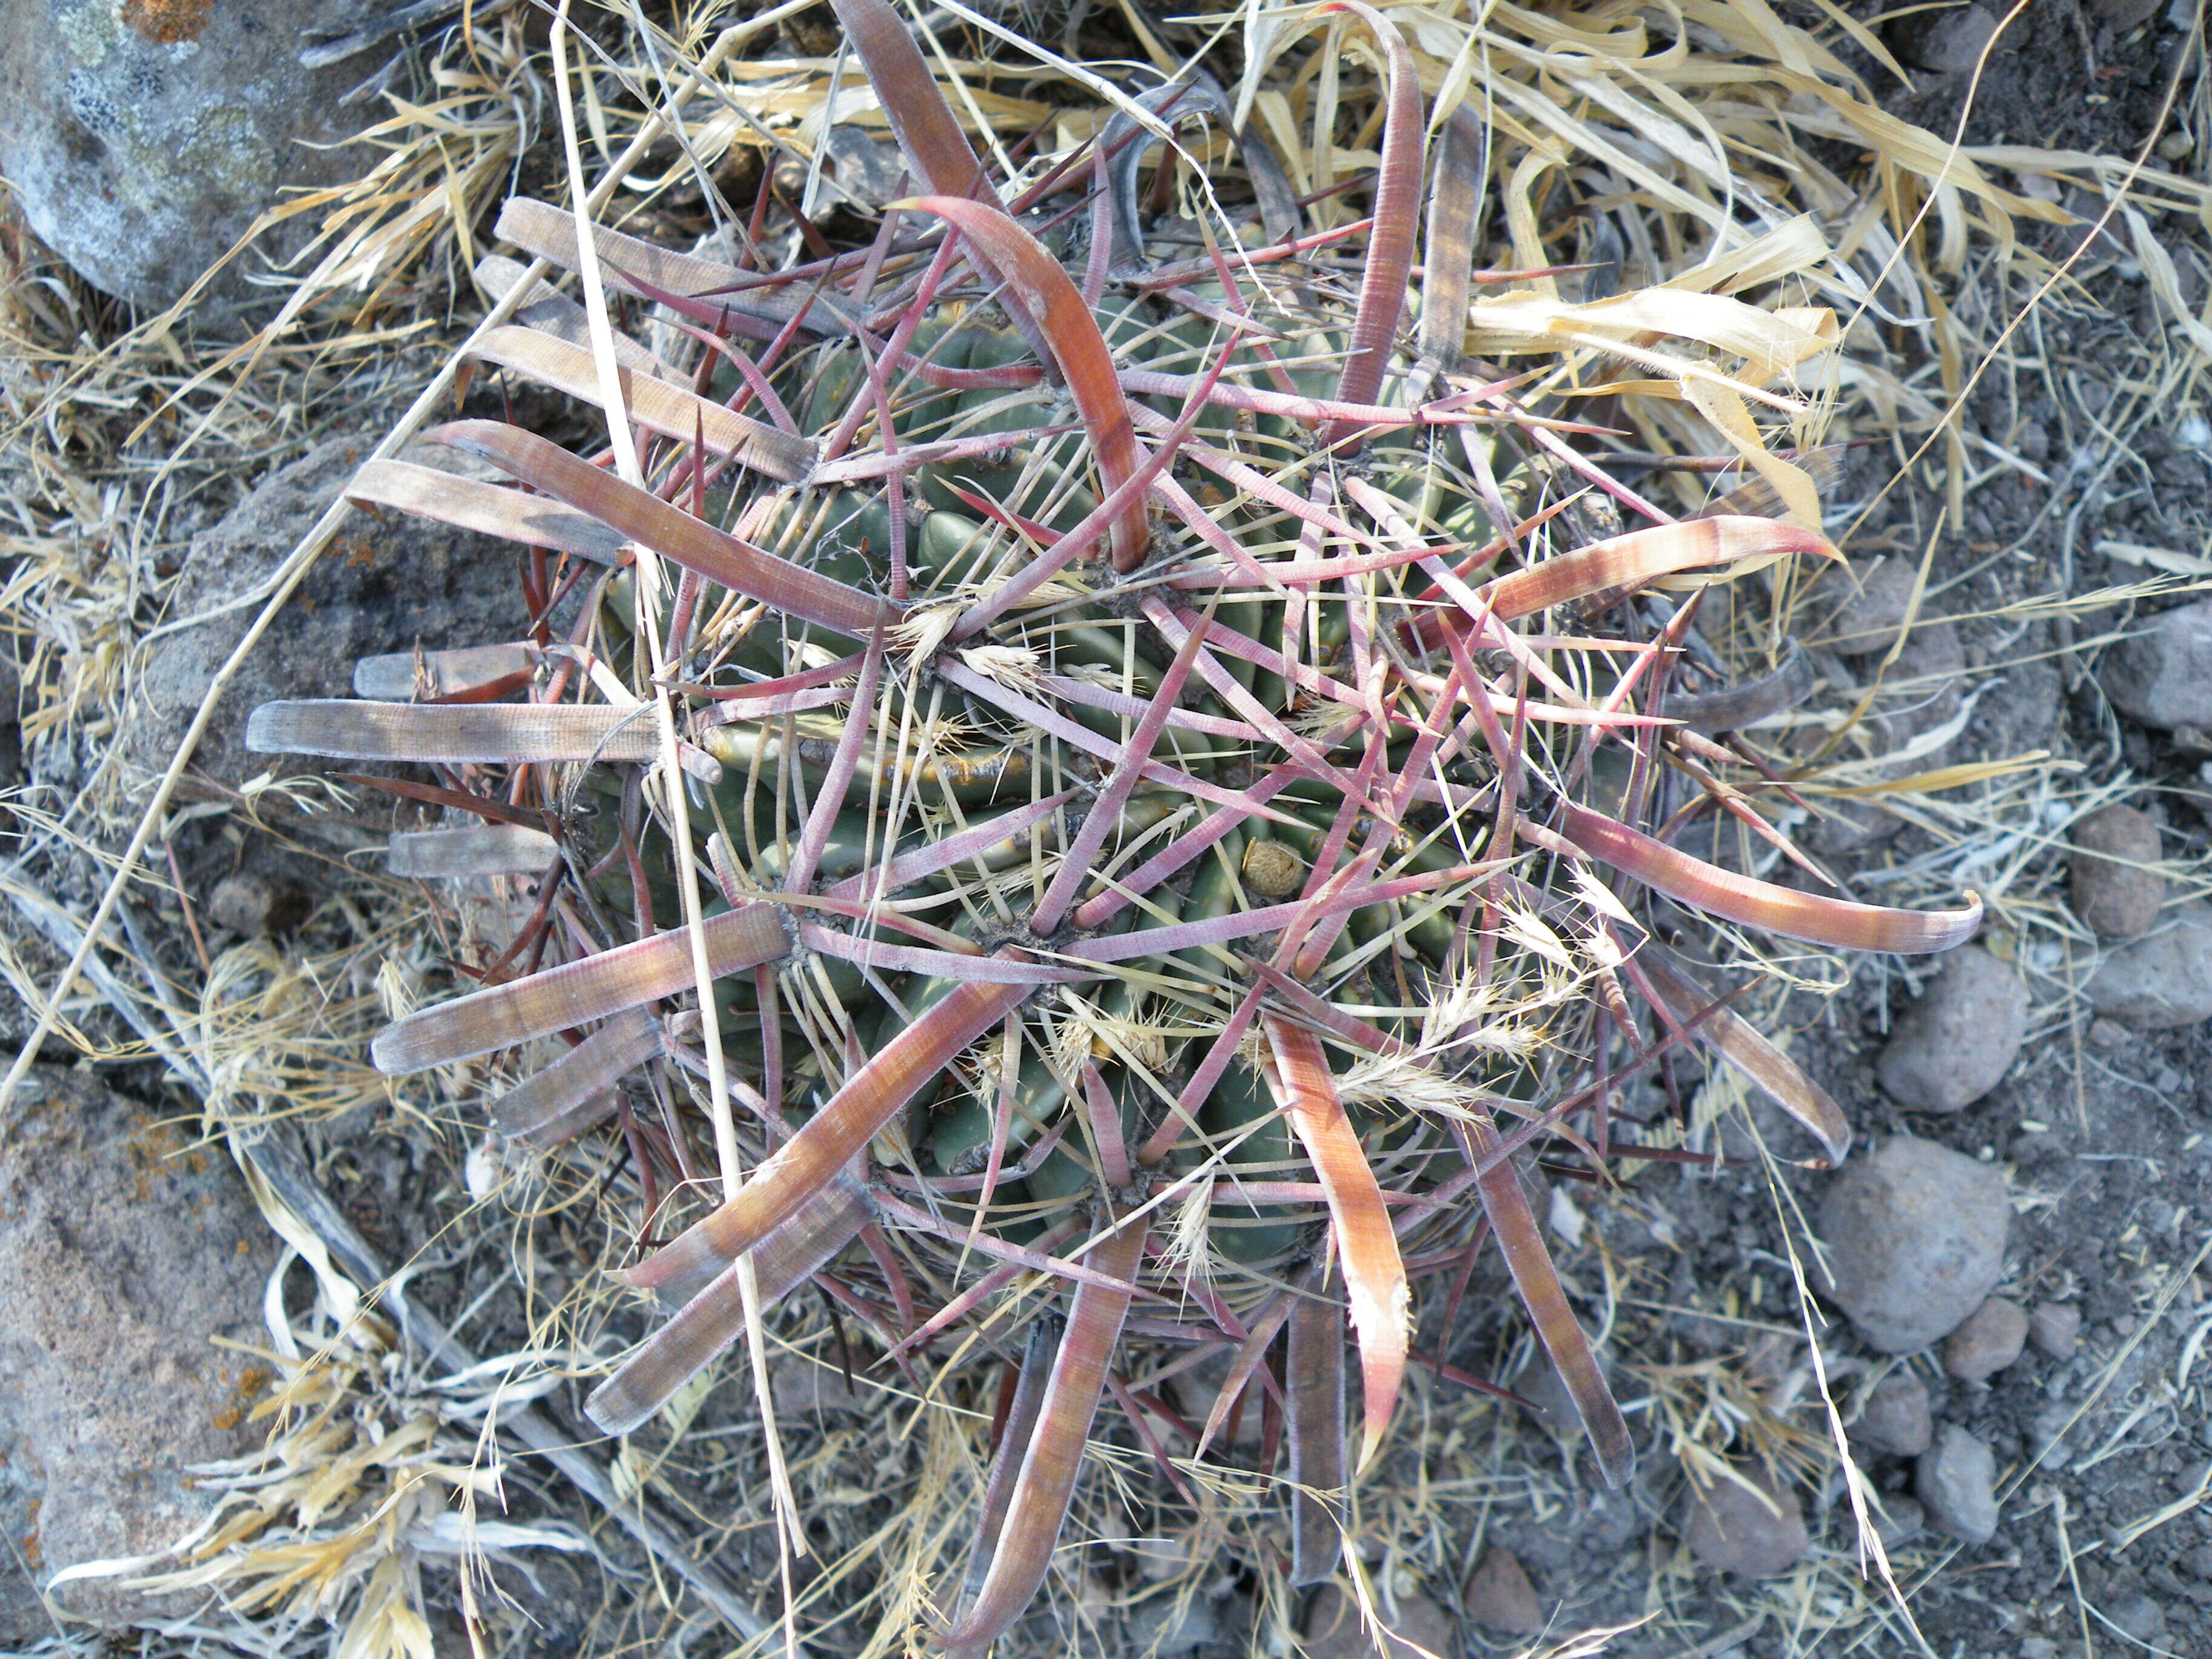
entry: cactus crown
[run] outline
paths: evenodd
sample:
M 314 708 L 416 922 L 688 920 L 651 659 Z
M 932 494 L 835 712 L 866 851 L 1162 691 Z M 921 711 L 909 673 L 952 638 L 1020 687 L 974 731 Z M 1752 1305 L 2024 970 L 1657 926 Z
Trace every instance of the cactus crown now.
M 1802 692 L 1794 661 L 1753 685 L 1698 692 L 1683 651 L 1705 588 L 1793 556 L 1834 556 L 1818 532 L 1746 510 L 1677 520 L 1602 471 L 1591 427 L 1524 406 L 1513 378 L 1466 358 L 1474 125 L 1455 115 L 1427 162 L 1421 94 L 1394 26 L 1352 0 L 1389 65 L 1386 115 L 1356 285 L 1338 232 L 1306 237 L 1278 162 L 1255 131 L 1235 133 L 1256 204 L 1146 235 L 1137 183 L 1160 132 L 1231 113 L 1203 79 L 1148 93 L 1061 162 L 1021 181 L 988 176 L 883 0 L 836 0 L 892 123 L 912 189 L 870 246 L 771 275 L 662 251 L 528 200 L 508 204 L 501 235 L 586 280 L 586 307 L 505 267 L 502 316 L 469 349 L 600 409 L 608 441 L 588 459 L 507 423 L 462 420 L 431 435 L 501 474 L 377 461 L 354 481 L 356 499 L 507 535 L 527 548 L 522 638 L 359 667 L 360 701 L 266 705 L 250 729 L 258 748 L 434 765 L 440 781 L 384 784 L 448 812 L 447 826 L 396 838 L 393 867 L 422 876 L 529 872 L 536 890 L 478 988 L 398 1021 L 374 1048 L 386 1071 L 426 1070 L 528 1044 L 538 1070 L 489 1103 L 507 1134 L 549 1144 L 620 1116 L 653 1248 L 623 1273 L 675 1310 L 591 1396 L 609 1432 L 641 1424 L 778 1297 L 866 1246 L 834 1287 L 898 1364 L 962 1324 L 1017 1364 L 967 1581 L 939 1597 L 947 1651 L 986 1650 L 1039 1586 L 1103 1397 L 1144 1424 L 1124 1346 L 1231 1363 L 1201 1442 L 1248 1408 L 1281 1425 L 1290 1451 L 1294 1583 L 1334 1571 L 1346 1476 L 1346 1323 L 1358 1361 L 1359 1460 L 1382 1445 L 1413 1347 L 1408 1277 L 1494 1237 L 1608 1480 L 1627 1474 L 1632 1443 L 1547 1257 L 1511 1156 L 1541 1134 L 1595 1164 L 1621 1141 L 1606 1111 L 1620 1080 L 1675 1046 L 1711 1045 L 1842 1155 L 1849 1133 L 1833 1104 L 1651 937 L 1659 902 L 1840 947 L 1934 951 L 1971 934 L 1979 908 L 1928 915 L 1846 903 L 1729 873 L 1655 836 L 1664 777 L 1701 779 L 1697 800 L 1757 822 L 1714 772 L 1741 757 L 1712 738 Z M 697 356 L 684 372 L 611 329 L 596 283 L 657 306 Z M 1065 1320 L 995 1321 L 1003 1294 L 1044 1282 Z

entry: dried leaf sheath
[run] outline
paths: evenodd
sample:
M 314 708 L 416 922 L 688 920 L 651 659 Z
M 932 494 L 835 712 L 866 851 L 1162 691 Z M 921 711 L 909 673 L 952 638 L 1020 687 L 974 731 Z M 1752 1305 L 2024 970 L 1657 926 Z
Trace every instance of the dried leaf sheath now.
M 1832 1164 L 1841 1167 L 1853 1139 L 1849 1122 L 1834 1100 L 1751 1024 L 1730 1009 L 1720 1008 L 1696 1028 L 1696 1036 L 1744 1075 L 1821 1142 Z M 1655 941 L 1647 941 L 1637 952 L 1636 962 L 1650 981 L 1651 988 L 1676 1023 L 1686 1024 L 1714 1002 L 1679 958 Z
M 587 1398 L 584 1408 L 594 1425 L 610 1436 L 630 1433 L 659 1410 L 682 1384 L 744 1334 L 744 1304 L 734 1272 L 726 1271 L 715 1275 Z M 760 1304 L 768 1306 L 799 1288 L 871 1223 L 873 1212 L 863 1186 L 842 1174 L 817 1193 L 813 1200 L 769 1233 L 751 1251 Z
M 248 721 L 246 745 L 256 753 L 296 753 L 349 759 L 450 763 L 649 761 L 657 754 L 657 736 L 647 708 L 624 709 L 602 705 L 421 705 L 330 699 L 270 702 L 256 708 Z
M 1628 1430 L 1584 1334 L 1568 1302 L 1510 1160 L 1503 1158 L 1475 1179 L 1486 1214 L 1546 1352 L 1576 1405 L 1601 1474 L 1610 1487 L 1621 1488 L 1633 1472 L 1634 1450 Z M 1500 1149 L 1498 1133 L 1486 1116 L 1478 1116 L 1470 1127 L 1477 1158 L 1486 1160 Z
M 622 1277 L 640 1288 L 681 1288 L 698 1285 L 790 1217 L 844 1166 L 919 1090 L 935 1080 L 957 1054 L 1024 999 L 1031 987 L 963 983 L 874 1055 L 799 1131 L 755 1170 L 738 1194 Z
M 1978 896 L 1969 894 L 1967 908 L 1942 912 L 1904 911 L 1805 893 L 1721 869 L 1602 815 L 1562 801 L 1562 831 L 1566 840 L 1585 853 L 1686 905 L 1789 938 L 1838 948 L 1901 954 L 1937 953 L 1966 943 L 1978 932 L 1984 909 Z
M 1128 1308 L 1128 1294 L 1085 1283 L 1074 1294 L 1066 1327 L 991 1565 L 972 1607 L 944 1639 L 946 1659 L 979 1659 L 1026 1607 L 1044 1579 L 1066 1515 L 1100 1393 Z M 1127 1222 L 1085 1255 L 1085 1264 L 1118 1280 L 1133 1279 L 1141 1255 L 1146 1230 L 1141 1219 Z
M 1361 1358 L 1364 1427 L 1361 1465 L 1374 1455 L 1385 1435 L 1403 1376 L 1409 1343 L 1409 1292 L 1403 1265 L 1382 1193 L 1345 1111 L 1319 1037 L 1276 1014 L 1262 1016 L 1273 1060 L 1265 1074 L 1326 1191 Z
M 1613 589 L 1633 589 L 1663 575 L 1794 553 L 1840 558 L 1833 545 L 1816 533 L 1771 520 L 1718 516 L 1655 526 L 1584 546 L 1492 581 L 1477 591 L 1496 617 L 1508 622 Z
M 678 929 L 418 1011 L 386 1029 L 371 1043 L 372 1061 L 386 1074 L 408 1073 L 474 1057 L 598 1020 L 676 994 L 694 984 L 690 941 L 686 930 Z M 718 976 L 781 958 L 790 947 L 782 919 L 772 905 L 755 904 L 707 919 L 702 926 L 710 967 Z
M 1110 492 L 1135 476 L 1143 462 L 1109 351 L 1095 319 L 1065 271 L 1030 234 L 995 206 L 939 194 L 902 204 L 926 210 L 948 220 L 995 261 L 1031 313 L 1042 319 L 1046 337 L 1083 416 L 1100 471 Z M 1144 503 L 1140 497 L 1131 501 L 1114 520 L 1111 535 L 1115 569 L 1127 573 L 1142 562 L 1151 538 Z
M 1325 1583 L 1334 1577 L 1342 1553 L 1342 1518 L 1330 1497 L 1340 1498 L 1346 1484 L 1344 1334 L 1342 1314 L 1333 1302 L 1310 1291 L 1291 1294 L 1285 1362 L 1286 1422 L 1291 1493 L 1292 1558 L 1290 1581 L 1297 1588 Z
M 434 440 L 495 463 L 519 478 L 578 508 L 706 579 L 802 618 L 860 637 L 900 617 L 897 609 L 731 536 L 580 459 L 540 437 L 499 422 L 471 420 L 449 423 L 427 434 Z
M 616 1016 L 581 1043 L 489 1104 L 489 1112 L 504 1133 L 544 1144 L 578 1133 L 614 1109 L 612 1098 L 605 1091 L 661 1048 L 659 1022 L 634 1008 Z

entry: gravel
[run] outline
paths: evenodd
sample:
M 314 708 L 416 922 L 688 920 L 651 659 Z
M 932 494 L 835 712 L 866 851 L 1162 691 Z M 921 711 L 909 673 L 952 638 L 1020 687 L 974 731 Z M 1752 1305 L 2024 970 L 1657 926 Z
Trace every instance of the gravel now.
M 2161 854 L 2160 829 L 2155 820 L 2135 808 L 2117 805 L 2084 817 L 2069 832 L 2076 849 L 2069 854 L 2071 898 L 2075 915 L 2102 937 L 2120 940 L 2141 936 L 2153 927 L 2166 896 L 2166 881 L 2157 871 L 2139 866 L 2155 864 Z
M 1995 1534 L 1999 1513 L 1995 1492 L 1996 1463 L 1992 1451 L 1984 1443 L 1958 1425 L 1947 1424 L 1939 1430 L 1934 1443 L 1917 1462 L 1914 1489 L 1935 1528 L 1958 1541 L 1977 1545 L 1988 1542 Z
M 2028 1335 L 2030 1322 L 2027 1312 L 2008 1298 L 1992 1297 L 1984 1303 L 1945 1342 L 1942 1358 L 1948 1373 L 1962 1381 L 1982 1382 L 2014 1363 L 2021 1354 Z
M 1863 1340 L 1881 1352 L 1903 1353 L 1923 1347 L 1954 1329 L 1990 1294 L 2001 1272 L 2011 1215 L 2001 1171 L 1926 1139 L 1900 1135 L 1882 1142 L 1869 1157 L 1852 1163 L 1831 1185 L 1819 1212 L 1818 1232 L 1830 1248 L 1823 1289 L 1842 1307 Z
M 1796 1492 L 1778 1486 L 1761 1471 L 1743 1468 L 1737 1473 L 1759 1491 L 1748 1491 L 1735 1480 L 1718 1480 L 1705 1492 L 1691 1488 L 1685 1522 L 1684 1538 L 1696 1560 L 1709 1570 L 1762 1577 L 1788 1571 L 1804 1555 L 1808 1540 Z M 1758 1493 L 1773 1500 L 1772 1508 Z
M 2104 960 L 2084 988 L 2095 1012 L 2136 1030 L 2166 1030 L 2193 1025 L 2212 1017 L 2212 906 L 2191 900 L 2166 911 L 2156 930 L 2121 947 Z
M 2078 1305 L 2045 1302 L 2038 1304 L 2029 1316 L 2028 1340 L 2039 1351 L 2055 1361 L 2063 1363 L 2071 1358 L 2078 1344 L 2081 1317 Z
M 1876 1064 L 1877 1076 L 1886 1091 L 1906 1109 L 1941 1113 L 1956 1112 L 1985 1095 L 2002 1081 L 2020 1051 L 2026 1035 L 2029 998 L 2025 982 L 2014 969 L 1977 946 L 1955 951 L 1920 998 L 1899 1015 Z
M 1492 1545 L 1464 1584 L 1463 1601 L 1468 1616 L 1480 1626 L 1515 1635 L 1531 1635 L 1540 1630 L 1546 1622 L 1542 1601 L 1518 1558 L 1510 1550 Z
M 1855 1443 L 1875 1451 L 1899 1456 L 1918 1456 L 1932 1442 L 1933 1426 L 1929 1397 L 1925 1385 L 1916 1373 L 1900 1367 L 1883 1378 L 1874 1389 L 1850 1432 Z
M 1388 1630 L 1380 1650 L 1381 1659 L 1421 1659 L 1422 1653 L 1449 1654 L 1456 1651 L 1456 1635 L 1450 1615 L 1433 1600 L 1417 1592 L 1397 1596 L 1395 1607 L 1377 1607 Z M 1304 1624 L 1306 1659 L 1376 1659 L 1378 1650 L 1370 1632 L 1363 1626 L 1357 1604 L 1334 1583 L 1322 1588 L 1309 1609 Z

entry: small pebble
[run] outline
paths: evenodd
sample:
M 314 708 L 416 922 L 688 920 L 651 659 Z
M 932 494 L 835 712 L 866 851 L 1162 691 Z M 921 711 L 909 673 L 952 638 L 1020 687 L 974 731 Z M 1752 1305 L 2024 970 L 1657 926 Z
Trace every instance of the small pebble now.
M 1876 1064 L 1877 1075 L 1885 1091 L 1908 1110 L 1953 1113 L 1982 1097 L 2000 1083 L 2017 1056 L 2026 1036 L 2029 997 L 2019 973 L 1977 946 L 1954 951 L 1920 998 L 1900 1013 Z
M 1999 1169 L 1923 1139 L 1898 1135 L 1881 1143 L 1869 1158 L 1855 1160 L 1831 1184 L 1820 1209 L 1818 1231 L 1829 1247 L 1829 1273 L 1822 1274 L 1824 1290 L 1845 1312 L 1864 1340 L 1881 1352 L 1903 1354 L 1923 1347 L 1954 1329 L 1990 1293 L 2001 1272 L 2011 1214 L 2003 1176 Z
M 1934 1427 L 1926 1384 L 1911 1370 L 1901 1368 L 1888 1374 L 1874 1388 L 1850 1434 L 1855 1442 L 1875 1451 L 1895 1455 L 1917 1457 L 1930 1445 Z
M 2157 614 L 2136 632 L 2114 645 L 2106 657 L 2100 682 L 2114 707 L 2143 725 L 2162 729 L 2182 726 L 2212 726 L 2212 600 L 2202 600 Z
M 2212 1544 L 2197 1544 L 2183 1552 L 2179 1558 L 2179 1564 L 2185 1571 L 2201 1581 L 2212 1582 Z
M 2077 820 L 2069 833 L 2075 849 L 2069 854 L 2071 899 L 2075 915 L 2103 938 L 2119 939 L 2136 938 L 2154 926 L 2166 896 L 2166 878 L 2155 870 L 2141 866 L 2154 865 L 2161 854 L 2159 824 L 2146 814 L 2126 805 L 2114 805 Z
M 2106 1614 L 2124 1634 L 2141 1644 L 2154 1644 L 2166 1630 L 2166 1620 L 2163 1606 L 2145 1594 L 2139 1593 L 2121 1597 L 2103 1608 Z
M 1744 1479 L 1772 1499 L 1781 1513 L 1735 1480 L 1722 1479 L 1703 1492 L 1692 1486 L 1685 1525 L 1685 1539 L 1692 1554 L 1706 1569 L 1763 1577 L 1787 1571 L 1803 1557 L 1808 1540 L 1796 1492 L 1777 1486 L 1762 1471 L 1741 1470 Z
M 842 1367 L 834 1363 L 820 1363 L 805 1354 L 788 1352 L 774 1355 L 769 1364 L 769 1391 L 778 1419 L 787 1423 L 803 1419 L 811 1420 L 819 1415 L 870 1410 L 871 1397 L 848 1382 Z
M 2116 1048 L 2126 1043 L 2131 1036 L 2127 1028 L 2113 1020 L 2100 1016 L 2091 1020 L 2086 1033 L 2087 1039 L 2093 1046 L 2106 1049 Z
M 1881 1510 L 1875 1513 L 1875 1528 L 1885 1550 L 1893 1551 L 1918 1537 L 1927 1528 L 1923 1505 L 1911 1498 L 1901 1495 L 1888 1495 L 1882 1499 Z
M 1821 597 L 1844 601 L 1830 627 L 1835 651 L 1846 657 L 1857 657 L 1887 651 L 1905 618 L 1917 573 L 1913 564 L 1893 556 L 1863 577 L 1838 571 L 1822 585 Z
M 1377 1647 L 1370 1631 L 1363 1626 L 1357 1603 L 1333 1583 L 1318 1591 L 1305 1620 L 1304 1648 L 1306 1659 L 1377 1659 Z M 1387 1632 L 1380 1651 L 1382 1659 L 1420 1659 L 1421 1650 L 1444 1656 L 1455 1651 L 1455 1633 L 1449 1614 L 1432 1599 L 1416 1592 L 1396 1596 L 1395 1614 L 1386 1606 L 1376 1608 L 1386 1622 Z
M 1157 1654 L 1159 1659 L 1175 1659 L 1217 1640 L 1223 1635 L 1213 1603 L 1203 1598 L 1163 1595 L 1135 1608 L 1129 1616 L 1128 1634 L 1132 1652 Z
M 2022 1638 L 2018 1649 L 2019 1659 L 2057 1659 L 2061 1650 L 2057 1644 L 2048 1638 L 2031 1636 Z
M 2165 910 L 2155 930 L 2112 951 L 2091 976 L 2084 990 L 2095 1012 L 2138 1030 L 2173 1029 L 2195 1024 L 2212 1017 L 2212 907 L 2195 899 Z
M 1464 1585 L 1463 1597 L 1468 1614 L 1479 1625 L 1514 1635 L 1533 1635 L 1542 1628 L 1545 1621 L 1542 1602 L 1519 1559 L 1510 1550 L 1492 1545 Z
M 1929 1449 L 1920 1456 L 1916 1468 L 1915 1492 L 1926 1510 L 1929 1522 L 1943 1534 L 1968 1544 L 1985 1544 L 1995 1534 L 1998 1511 L 1995 1491 L 1996 1465 L 1993 1453 L 1987 1445 L 1956 1425 L 1944 1425 Z
M 1942 1358 L 1948 1373 L 1963 1381 L 1981 1382 L 2018 1360 L 2029 1334 L 2029 1315 L 2015 1303 L 2005 1297 L 1993 1297 L 1985 1301 L 1945 1342 Z
M 2081 1320 L 2081 1310 L 2075 1304 L 2045 1302 L 2038 1304 L 2029 1316 L 2028 1339 L 2037 1349 L 2052 1359 L 2062 1363 L 2071 1358 L 2077 1346 Z
M 1997 33 L 1997 18 L 1987 7 L 1978 4 L 1912 13 L 1895 25 L 1892 32 L 1894 50 L 1911 67 L 1935 73 L 1962 73 L 1972 70 Z
M 280 889 L 266 877 L 254 871 L 240 871 L 219 881 L 206 902 L 206 916 L 216 926 L 250 939 L 283 931 L 302 915 L 306 908 L 296 894 Z

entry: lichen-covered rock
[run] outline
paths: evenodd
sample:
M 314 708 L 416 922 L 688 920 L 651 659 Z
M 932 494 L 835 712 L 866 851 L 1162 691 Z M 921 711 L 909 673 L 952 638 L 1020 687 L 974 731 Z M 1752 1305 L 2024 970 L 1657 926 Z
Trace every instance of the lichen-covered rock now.
M 289 188 L 335 183 L 367 172 L 374 156 L 344 142 L 385 112 L 379 100 L 341 101 L 376 65 L 367 53 L 312 71 L 298 62 L 303 28 L 359 20 L 362 9 L 343 0 L 304 0 L 274 7 L 230 0 L 0 0 L 0 164 L 33 232 L 97 289 L 154 310 L 175 302 Z M 301 216 L 275 234 L 269 252 L 288 254 L 313 234 L 314 216 Z M 238 299 L 252 292 L 235 267 L 216 284 L 216 295 Z
M 2029 998 L 2026 984 L 2017 972 L 1977 946 L 1954 951 L 1922 996 L 1900 1014 L 1877 1061 L 1877 1076 L 1889 1095 L 1907 1109 L 1943 1113 L 1955 1112 L 1979 1099 L 2002 1081 L 2026 1038 Z
M 275 1245 L 226 1153 L 191 1146 L 185 1135 L 82 1073 L 34 1068 L 0 1133 L 0 1522 L 40 1587 L 60 1569 L 88 1561 L 150 1553 L 167 1547 L 199 1522 L 210 1500 L 187 1486 L 184 1466 L 241 1455 L 260 1443 L 261 1430 L 245 1420 L 269 1378 L 247 1356 L 214 1346 L 214 1337 L 262 1341 L 261 1293 Z M 204 1598 L 188 1595 L 153 1598 L 104 1578 L 65 1584 L 56 1597 L 69 1611 L 108 1624 L 179 1614 Z M 12 1568 L 0 1574 L 0 1650 L 52 1636 L 53 1626 L 32 1584 Z
M 1844 1310 L 1863 1338 L 1881 1352 L 1908 1353 L 1947 1335 L 1984 1302 L 2001 1273 L 2011 1212 L 2001 1171 L 1931 1141 L 1899 1135 L 1885 1141 L 1868 1158 L 1852 1162 L 1831 1185 L 1819 1212 L 1818 1231 L 1828 1248 L 1821 1288 Z

